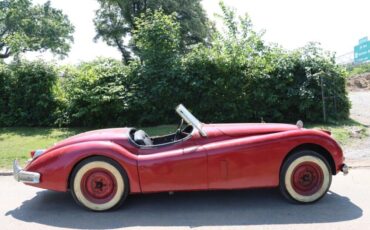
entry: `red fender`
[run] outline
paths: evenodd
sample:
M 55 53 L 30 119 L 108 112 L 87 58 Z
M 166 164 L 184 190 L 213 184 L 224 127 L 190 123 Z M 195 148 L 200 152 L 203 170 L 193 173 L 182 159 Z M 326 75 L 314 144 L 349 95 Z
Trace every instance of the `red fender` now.
M 90 142 L 86 142 L 78 143 L 51 150 L 37 158 L 26 166 L 25 170 L 30 171 L 38 171 L 41 175 L 40 184 L 29 184 L 41 188 L 64 192 L 68 190 L 69 177 L 74 167 L 82 160 L 92 156 L 104 156 L 113 159 L 121 165 L 128 175 L 130 186 L 130 193 L 137 193 L 141 192 L 137 166 L 137 156 L 131 153 L 118 144 L 107 141 L 94 141 Z

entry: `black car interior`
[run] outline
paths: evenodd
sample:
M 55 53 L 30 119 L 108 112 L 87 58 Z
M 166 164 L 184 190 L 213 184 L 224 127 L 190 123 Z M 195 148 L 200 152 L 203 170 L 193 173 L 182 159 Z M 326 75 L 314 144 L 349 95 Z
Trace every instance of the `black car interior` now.
M 189 125 L 182 129 L 183 123 L 183 121 L 182 121 L 175 133 L 169 134 L 169 135 L 150 137 L 146 132 L 142 130 L 138 130 L 134 128 L 130 130 L 130 139 L 135 143 L 140 146 L 151 146 L 164 145 L 174 143 L 183 139 L 189 136 L 193 130 L 193 126 Z

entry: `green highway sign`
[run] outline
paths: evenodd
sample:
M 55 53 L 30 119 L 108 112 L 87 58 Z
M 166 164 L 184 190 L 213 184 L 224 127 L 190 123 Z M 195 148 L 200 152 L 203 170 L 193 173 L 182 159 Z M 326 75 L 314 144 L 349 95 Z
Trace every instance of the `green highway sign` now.
M 370 61 L 370 42 L 368 39 L 368 37 L 365 37 L 359 40 L 359 44 L 354 47 L 354 61 L 356 64 Z

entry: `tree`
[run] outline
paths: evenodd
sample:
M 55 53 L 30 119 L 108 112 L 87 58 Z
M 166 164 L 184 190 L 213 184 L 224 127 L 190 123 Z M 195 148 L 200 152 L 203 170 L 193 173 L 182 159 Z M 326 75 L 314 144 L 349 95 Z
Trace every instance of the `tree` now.
M 56 9 L 51 6 L 49 1 L 42 5 L 33 5 L 30 0 L 2 0 L 0 3 L 0 59 L 4 59 L 14 55 L 29 51 L 44 51 L 49 50 L 52 52 L 61 56 L 65 56 L 70 49 L 70 44 L 73 40 L 72 33 L 74 32 L 74 28 L 65 14 L 60 10 Z
M 261 76 L 266 75 L 269 64 L 266 59 L 267 48 L 262 39 L 262 34 L 254 29 L 250 18 L 247 14 L 239 18 L 235 11 L 227 6 L 221 0 L 220 5 L 221 9 L 220 20 L 223 31 L 216 31 L 212 36 L 211 46 L 199 45 L 182 57 L 182 80 L 181 101 L 189 107 L 204 121 L 221 122 L 231 122 L 252 120 L 254 113 L 254 109 L 259 106 L 252 107 L 250 94 L 254 91 L 252 83 L 254 78 Z
M 130 42 L 127 41 L 131 34 L 137 27 L 135 19 L 148 10 L 157 10 L 162 9 L 164 13 L 168 15 L 176 12 L 176 20 L 180 23 L 181 43 L 181 51 L 186 51 L 189 46 L 201 42 L 205 42 L 209 36 L 210 32 L 209 22 L 201 5 L 200 0 L 115 0 L 97 0 L 100 4 L 101 8 L 96 13 L 96 17 L 94 21 L 97 34 L 95 39 L 101 38 L 109 45 L 117 47 L 122 54 L 123 61 L 127 63 L 129 61 L 131 52 L 136 52 L 135 41 L 131 40 Z
M 138 53 L 145 65 L 151 65 L 154 69 L 160 68 L 168 63 L 171 63 L 176 60 L 179 53 L 180 41 L 180 27 L 176 20 L 175 15 L 166 15 L 161 10 L 153 12 L 149 11 L 134 20 L 138 28 L 133 31 L 133 38 L 135 39 L 138 49 Z
M 133 66 L 137 63 L 141 63 L 136 75 L 133 74 L 131 84 L 135 90 L 135 103 L 131 106 L 137 109 L 145 110 L 148 112 L 140 117 L 140 123 L 159 122 L 160 117 L 170 117 L 173 112 L 173 108 L 180 102 L 176 99 L 181 89 L 180 81 L 181 77 L 179 72 L 181 55 L 180 50 L 180 26 L 176 19 L 175 14 L 167 15 L 161 10 L 150 11 L 149 9 L 144 15 L 144 13 L 139 17 L 135 18 L 135 23 L 137 27 L 133 32 L 133 39 L 135 40 L 138 50 L 138 54 L 141 58 L 141 62 L 131 62 L 129 66 Z

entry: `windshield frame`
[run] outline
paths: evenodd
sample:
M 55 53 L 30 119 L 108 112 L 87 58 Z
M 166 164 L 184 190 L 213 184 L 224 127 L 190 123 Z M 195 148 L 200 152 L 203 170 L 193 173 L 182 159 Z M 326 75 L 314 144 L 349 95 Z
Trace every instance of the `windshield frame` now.
M 176 111 L 179 115 L 185 121 L 190 125 L 197 129 L 203 137 L 207 137 L 207 133 L 203 130 L 203 123 L 202 123 L 189 111 L 181 104 L 176 107 Z

